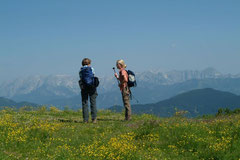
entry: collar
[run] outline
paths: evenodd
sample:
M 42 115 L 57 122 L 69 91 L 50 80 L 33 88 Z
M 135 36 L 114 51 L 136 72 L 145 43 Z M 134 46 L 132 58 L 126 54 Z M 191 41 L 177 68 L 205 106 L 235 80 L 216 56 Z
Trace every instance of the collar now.
M 125 69 L 125 68 L 121 68 L 120 71 L 126 70 Z

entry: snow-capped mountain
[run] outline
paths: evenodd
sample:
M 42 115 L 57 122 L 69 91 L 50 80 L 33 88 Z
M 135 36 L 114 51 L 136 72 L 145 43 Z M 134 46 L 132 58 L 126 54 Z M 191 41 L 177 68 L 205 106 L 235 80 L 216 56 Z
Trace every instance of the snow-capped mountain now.
M 78 84 L 79 76 L 63 75 L 52 75 L 50 76 L 31 76 L 23 78 L 19 78 L 10 82 L 7 82 L 0 85 L 0 97 L 10 98 L 17 101 L 27 101 L 34 102 L 40 104 L 46 103 L 50 101 L 59 99 L 70 98 L 76 96 L 80 94 L 80 90 Z M 148 71 L 140 73 L 136 73 L 136 77 L 137 79 L 139 92 L 143 92 L 149 90 L 155 93 L 158 91 L 153 91 L 161 86 L 170 86 L 192 80 L 216 79 L 233 78 L 239 78 L 240 75 L 221 74 L 221 73 L 212 68 L 208 68 L 202 71 L 177 71 L 177 70 L 165 72 L 161 71 Z M 114 76 L 109 77 L 100 77 L 100 85 L 98 89 L 99 94 L 102 94 L 105 100 L 109 93 L 113 93 L 118 91 L 117 82 Z M 151 97 L 152 100 L 157 100 L 155 99 L 159 97 L 156 95 L 158 97 Z M 144 93 L 141 94 L 144 95 Z
M 149 83 L 161 85 L 171 85 L 176 83 L 180 83 L 188 80 L 197 79 L 216 78 L 226 77 L 226 75 L 224 75 L 219 72 L 213 68 L 208 68 L 202 71 L 194 71 L 190 70 L 184 71 L 179 71 L 175 70 L 166 72 L 158 71 L 148 71 L 141 73 L 137 74 L 138 80 L 145 83 Z
M 0 96 L 9 97 L 9 98 L 13 97 L 17 95 L 29 94 L 39 89 L 44 87 L 46 89 L 45 90 L 58 96 L 66 96 L 66 97 L 74 95 L 78 93 L 77 78 L 67 75 L 54 75 L 56 76 L 50 75 L 52 76 L 32 76 L 24 78 L 19 78 L 15 80 L 8 83 L 5 83 L 0 86 Z M 73 95 L 69 95 L 64 92 L 60 91 L 65 89 L 68 89 L 71 93 Z

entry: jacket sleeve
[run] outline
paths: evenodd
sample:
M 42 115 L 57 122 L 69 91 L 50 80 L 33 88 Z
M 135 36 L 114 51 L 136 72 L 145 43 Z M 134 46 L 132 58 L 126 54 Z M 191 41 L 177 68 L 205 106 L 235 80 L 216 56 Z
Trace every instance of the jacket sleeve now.
M 80 79 L 82 79 L 82 74 L 80 69 L 79 74 Z

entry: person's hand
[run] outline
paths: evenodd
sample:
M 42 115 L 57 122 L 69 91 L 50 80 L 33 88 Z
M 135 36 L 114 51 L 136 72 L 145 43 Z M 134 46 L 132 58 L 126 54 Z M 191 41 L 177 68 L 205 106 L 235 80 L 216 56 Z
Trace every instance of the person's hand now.
M 118 78 L 118 74 L 116 73 L 114 74 L 116 78 Z

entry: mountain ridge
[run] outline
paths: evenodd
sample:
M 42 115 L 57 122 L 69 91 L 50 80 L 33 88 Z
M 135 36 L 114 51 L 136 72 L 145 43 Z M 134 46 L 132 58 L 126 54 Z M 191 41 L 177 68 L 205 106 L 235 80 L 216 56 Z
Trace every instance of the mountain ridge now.
M 26 106 L 34 107 L 38 107 L 40 105 L 33 103 L 24 101 L 20 102 L 16 102 L 10 99 L 2 97 L 0 97 L 0 107 L 14 107 L 18 109 L 19 108 Z
M 210 88 L 205 88 L 203 89 L 198 89 L 179 94 L 171 98 L 155 103 L 146 104 L 132 105 L 132 109 L 134 113 L 141 114 L 145 113 L 150 114 L 154 114 L 158 116 L 164 117 L 168 117 L 173 115 L 176 111 L 176 109 L 181 110 L 188 111 L 190 116 L 192 117 L 199 116 L 206 114 L 216 114 L 219 108 L 228 108 L 232 110 L 240 107 L 240 96 L 236 95 L 232 93 L 221 91 Z M 109 108 L 110 110 L 119 112 L 124 108 L 119 106 L 118 106 L 114 106 Z

